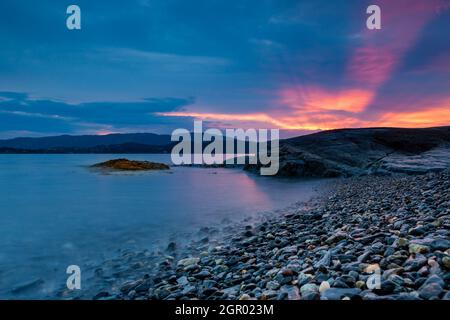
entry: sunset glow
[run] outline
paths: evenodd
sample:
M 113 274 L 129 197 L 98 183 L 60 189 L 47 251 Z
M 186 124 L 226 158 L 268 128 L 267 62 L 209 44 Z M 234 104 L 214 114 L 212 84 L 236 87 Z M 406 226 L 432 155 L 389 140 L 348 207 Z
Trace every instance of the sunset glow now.
M 349 127 L 370 127 L 383 126 L 406 127 L 422 127 L 450 125 L 450 83 L 447 74 L 439 86 L 443 89 L 436 92 L 436 86 L 427 91 L 423 88 L 428 86 L 428 78 L 447 71 L 449 66 L 448 58 L 441 54 L 423 63 L 418 71 L 405 69 L 405 64 L 414 50 L 419 46 L 425 27 L 449 11 L 449 4 L 442 0 L 420 1 L 400 1 L 381 1 L 380 4 L 386 13 L 383 19 L 386 30 L 377 33 L 362 27 L 357 34 L 358 44 L 350 52 L 342 73 L 334 78 L 339 85 L 319 83 L 300 79 L 284 83 L 274 93 L 274 97 L 265 112 L 235 112 L 231 113 L 208 111 L 197 111 L 195 106 L 187 108 L 189 111 L 158 113 L 167 117 L 189 117 L 206 121 L 223 122 L 227 125 L 276 127 L 288 130 L 322 130 Z M 422 86 L 415 85 L 418 81 L 424 81 Z M 402 82 L 394 81 L 401 77 Z M 246 110 L 245 104 L 240 108 Z
M 381 9 L 381 29 L 372 30 L 366 26 L 368 0 L 331 2 L 327 0 L 269 1 L 263 6 L 256 0 L 240 4 L 228 2 L 222 6 L 208 2 L 192 5 L 185 1 L 152 1 L 152 7 L 141 4 L 146 1 L 121 2 L 112 0 L 107 9 L 91 1 L 84 9 L 90 15 L 89 28 L 76 33 L 61 32 L 39 21 L 51 21 L 51 25 L 59 23 L 52 14 L 54 3 L 43 0 L 45 9 L 38 12 L 14 2 L 15 10 L 35 19 L 29 23 L 36 27 L 25 32 L 20 20 L 0 19 L 2 37 L 0 89 L 0 139 L 28 136 L 41 136 L 59 134 L 85 134 L 106 135 L 112 133 L 147 132 L 169 134 L 176 128 L 191 128 L 193 119 L 203 120 L 205 127 L 232 128 L 278 128 L 287 132 L 285 136 L 295 136 L 326 129 L 387 126 L 404 127 L 425 127 L 449 125 L 450 77 L 450 2 L 446 0 L 380 0 L 376 3 Z M 119 12 L 123 14 L 120 32 L 110 37 Z

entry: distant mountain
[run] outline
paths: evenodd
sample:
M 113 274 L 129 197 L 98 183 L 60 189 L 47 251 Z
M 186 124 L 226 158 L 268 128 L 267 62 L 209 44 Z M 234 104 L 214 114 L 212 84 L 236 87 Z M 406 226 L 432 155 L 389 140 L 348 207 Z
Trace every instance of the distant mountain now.
M 414 129 L 400 128 L 371 128 L 330 130 L 303 136 L 287 139 L 280 142 L 280 166 L 279 175 L 292 176 L 323 177 L 330 177 L 372 174 L 388 174 L 392 172 L 417 173 L 450 169 L 450 127 L 435 127 L 433 128 Z M 254 170 L 256 166 L 247 166 L 247 170 Z
M 75 136 L 67 135 L 33 138 L 17 138 L 5 140 L 0 140 L 0 154 L 21 154 L 25 153 L 29 154 L 36 153 L 51 154 L 80 153 L 116 153 L 120 154 L 133 153 L 170 153 L 173 147 L 177 142 L 171 142 L 171 135 L 161 135 L 150 133 L 131 133 L 128 134 L 90 135 Z M 223 144 L 225 149 L 227 139 L 224 138 Z M 210 142 L 204 142 L 205 147 Z M 249 149 L 247 143 L 245 148 Z
M 154 147 L 159 147 L 166 146 L 171 144 L 170 135 L 161 135 L 150 133 L 134 133 L 130 134 L 119 134 L 97 135 L 84 135 L 78 136 L 66 135 L 35 138 L 17 138 L 6 140 L 0 140 L 0 147 L 3 151 L 10 150 L 26 151 L 30 152 L 35 151 L 45 152 L 46 151 L 50 152 L 54 151 L 65 152 L 90 151 L 90 153 L 95 153 L 97 149 L 101 153 L 105 153 L 100 150 L 114 149 L 124 150 L 128 148 L 132 150 L 152 151 Z
M 280 141 L 280 168 L 278 174 L 284 176 L 307 177 L 331 177 L 373 174 L 388 174 L 393 172 L 418 173 L 450 169 L 450 127 L 436 127 L 420 129 L 392 128 L 370 128 L 330 130 Z M 7 140 L 0 140 L 0 153 L 139 153 L 170 153 L 173 146 L 178 142 L 170 142 L 170 135 L 160 135 L 148 133 L 136 133 L 134 134 L 113 134 L 101 136 L 62 136 L 39 138 L 19 138 Z M 244 169 L 252 171 L 259 171 L 259 165 L 246 165 Z

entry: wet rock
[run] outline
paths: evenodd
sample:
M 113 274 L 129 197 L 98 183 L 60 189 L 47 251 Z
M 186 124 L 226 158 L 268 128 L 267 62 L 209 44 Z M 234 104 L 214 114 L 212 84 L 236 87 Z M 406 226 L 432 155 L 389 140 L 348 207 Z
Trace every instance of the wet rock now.
M 320 284 L 319 288 L 319 292 L 322 293 L 329 289 L 330 289 L 330 285 L 328 281 L 324 281 Z
M 424 254 L 429 252 L 430 250 L 431 249 L 427 246 L 413 243 L 409 245 L 409 252 L 412 253 L 417 253 Z
M 280 293 L 285 295 L 288 301 L 289 300 L 299 300 L 300 298 L 300 296 L 299 291 L 297 286 L 289 285 L 285 285 L 280 288 Z
M 181 277 L 176 280 L 179 285 L 182 286 L 186 286 L 189 282 L 187 277 L 185 276 L 183 276 Z
M 437 283 L 425 283 L 419 290 L 419 295 L 421 298 L 426 299 L 438 298 L 441 293 L 443 289 L 441 285 Z
M 166 250 L 171 252 L 176 250 L 176 243 L 174 242 L 170 242 L 167 247 Z
M 150 281 L 145 281 L 135 287 L 134 290 L 137 292 L 144 292 L 149 290 L 152 285 L 152 282 Z
M 374 287 L 373 292 L 379 295 L 386 295 L 390 294 L 394 291 L 396 287 L 396 283 L 394 281 L 390 280 L 382 280 L 379 288 L 375 288 Z
M 442 259 L 442 263 L 445 268 L 450 269 L 450 257 L 448 256 L 444 256 Z
M 427 264 L 427 258 L 422 255 L 416 255 L 415 257 L 411 257 L 405 262 L 403 266 L 406 272 L 407 271 L 415 271 Z
M 272 290 L 267 290 L 263 291 L 261 296 L 261 300 L 270 300 L 276 297 L 278 293 L 276 292 L 278 291 Z
M 330 250 L 328 250 L 323 256 L 314 266 L 316 268 L 324 267 L 327 268 L 331 263 L 332 251 Z
M 200 258 L 192 257 L 191 258 L 187 258 L 179 260 L 177 264 L 179 266 L 186 267 L 197 264 L 200 260 Z
M 280 284 L 276 281 L 269 281 L 268 283 L 267 281 L 266 287 L 267 289 L 272 290 L 277 290 L 280 286 Z
M 423 226 L 419 226 L 412 228 L 407 232 L 411 235 L 415 236 L 419 236 L 425 234 L 427 232 L 427 228 Z
M 204 270 L 200 271 L 200 272 L 193 275 L 194 277 L 199 279 L 203 279 L 207 278 L 211 276 L 210 272 L 206 270 Z
M 436 250 L 443 251 L 444 251 L 450 248 L 450 240 L 444 239 L 434 239 L 430 244 L 430 246 L 433 251 L 438 251 Z
M 331 244 L 333 244 L 345 239 L 346 239 L 347 235 L 346 233 L 342 232 L 338 232 L 338 233 L 331 235 L 327 240 L 326 238 L 326 243 Z
M 298 285 L 301 286 L 302 286 L 308 283 L 312 280 L 312 276 L 304 273 L 300 273 L 297 278 Z
M 357 296 L 361 293 L 361 290 L 356 288 L 331 288 L 322 293 L 320 299 L 323 300 L 342 300 L 344 297 L 353 298 Z
M 197 288 L 195 286 L 191 285 L 185 285 L 187 286 L 183 286 L 185 287 L 183 288 L 181 293 L 184 295 L 195 294 L 197 290 Z
M 315 284 L 310 283 L 304 285 L 300 288 L 300 292 L 303 299 L 307 300 L 311 297 L 314 297 L 319 291 L 319 287 Z

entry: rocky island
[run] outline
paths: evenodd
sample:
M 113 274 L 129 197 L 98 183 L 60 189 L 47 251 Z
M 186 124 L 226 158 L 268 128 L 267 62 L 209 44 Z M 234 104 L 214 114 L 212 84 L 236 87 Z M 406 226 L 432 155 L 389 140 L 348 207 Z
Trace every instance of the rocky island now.
M 96 168 L 114 170 L 130 171 L 149 170 L 167 170 L 171 168 L 163 163 L 159 163 L 147 161 L 142 161 L 130 160 L 123 158 L 120 159 L 115 159 L 104 162 L 98 163 L 93 165 L 92 168 Z

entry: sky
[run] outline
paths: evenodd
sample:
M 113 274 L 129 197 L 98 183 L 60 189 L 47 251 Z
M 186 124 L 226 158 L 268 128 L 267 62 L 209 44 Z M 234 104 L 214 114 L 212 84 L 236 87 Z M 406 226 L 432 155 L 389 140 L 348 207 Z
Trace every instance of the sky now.
M 294 136 L 327 129 L 386 126 L 409 127 L 450 126 L 450 0 L 208 0 L 104 0 L 94 1 L 82 0 L 60 1 L 2 0 L 0 4 L 0 138 L 70 134 L 100 134 L 134 132 L 170 133 L 177 128 L 193 129 L 193 120 L 203 120 L 205 127 L 226 128 L 280 128 L 285 136 Z M 81 8 L 81 30 L 68 30 L 66 26 L 66 9 L 73 3 Z M 381 8 L 381 30 L 370 30 L 366 28 L 367 6 L 375 4 Z

